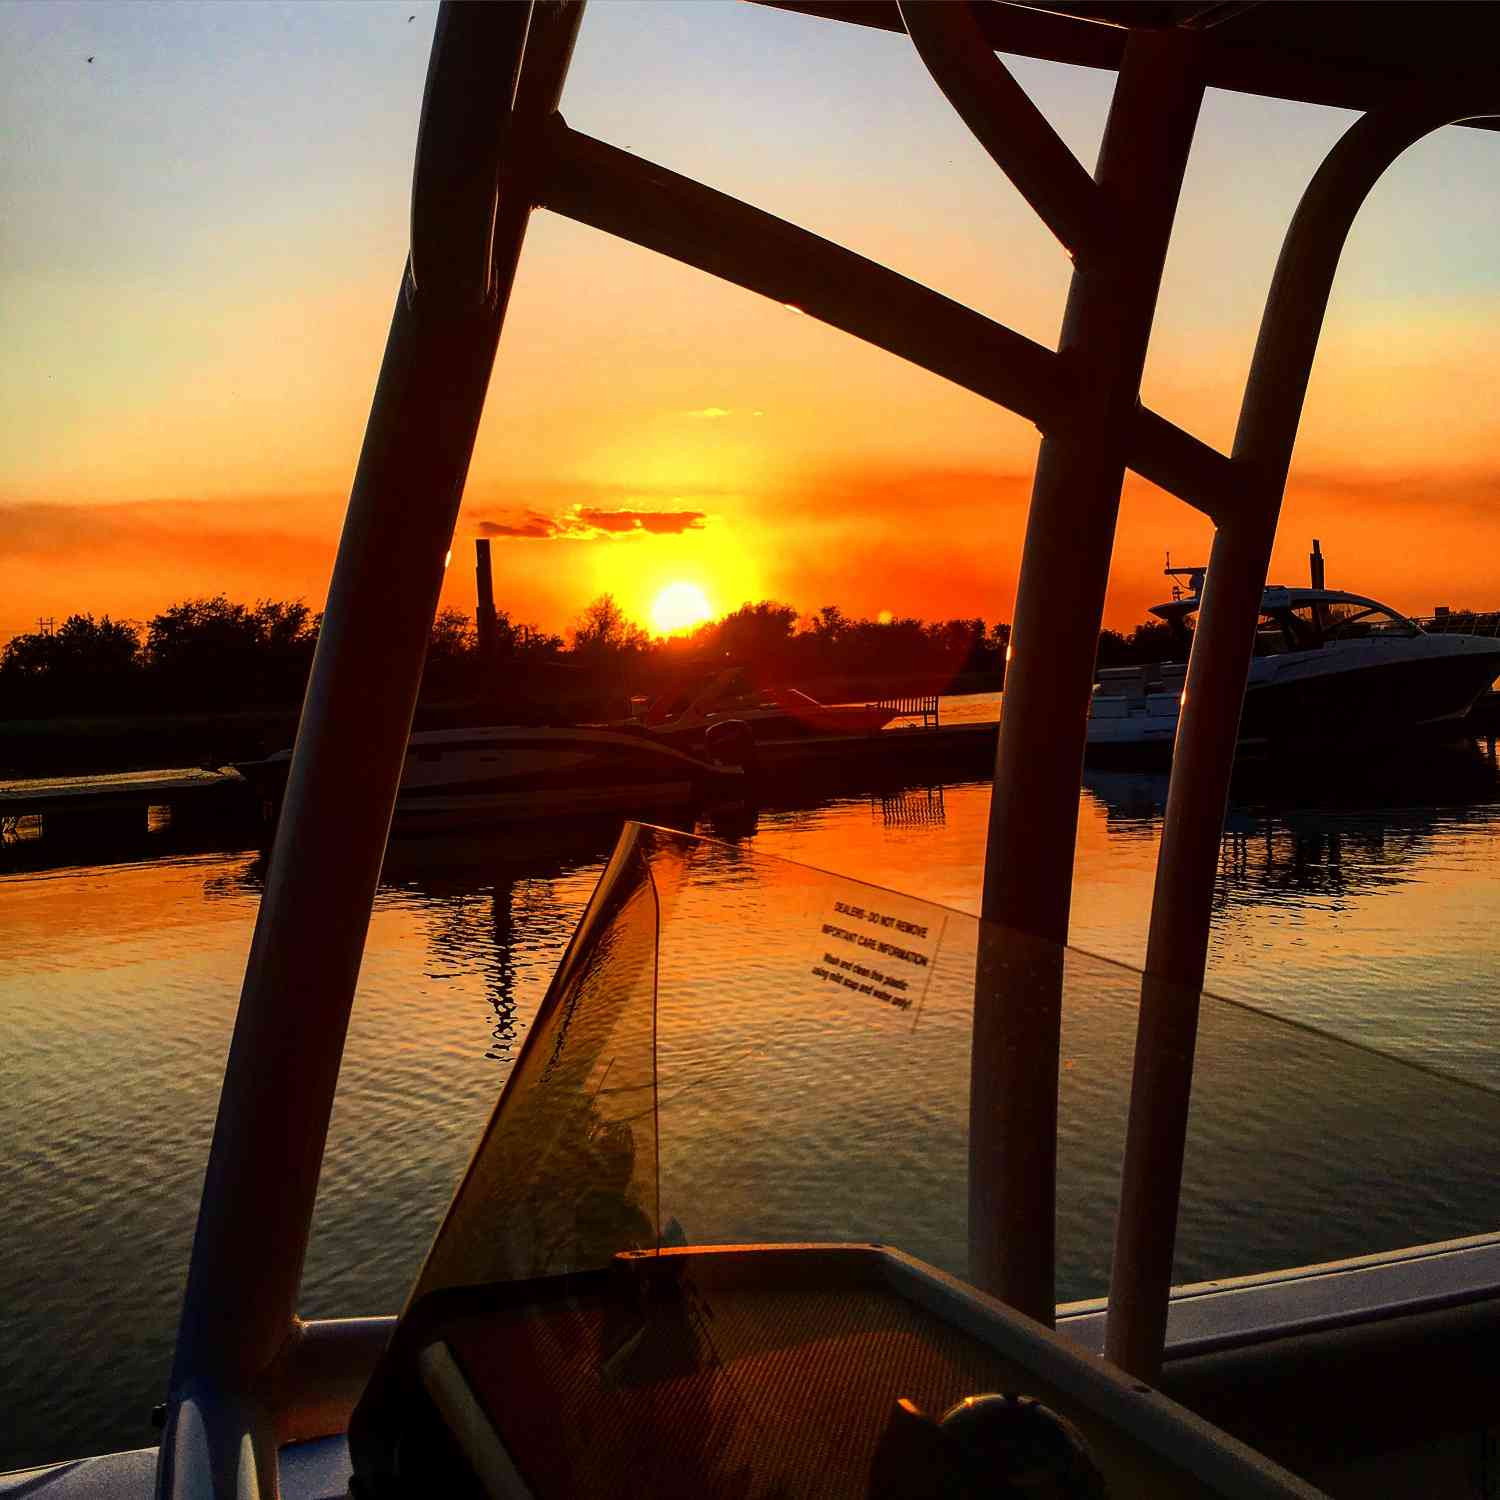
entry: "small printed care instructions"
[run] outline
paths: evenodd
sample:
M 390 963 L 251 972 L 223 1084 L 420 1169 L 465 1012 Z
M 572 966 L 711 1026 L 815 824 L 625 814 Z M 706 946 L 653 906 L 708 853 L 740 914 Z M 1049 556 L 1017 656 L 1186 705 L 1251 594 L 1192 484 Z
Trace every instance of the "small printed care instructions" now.
M 821 914 L 812 978 L 844 989 L 900 1012 L 913 1012 L 914 1024 L 946 927 L 948 914 L 939 908 L 871 888 L 845 888 Z

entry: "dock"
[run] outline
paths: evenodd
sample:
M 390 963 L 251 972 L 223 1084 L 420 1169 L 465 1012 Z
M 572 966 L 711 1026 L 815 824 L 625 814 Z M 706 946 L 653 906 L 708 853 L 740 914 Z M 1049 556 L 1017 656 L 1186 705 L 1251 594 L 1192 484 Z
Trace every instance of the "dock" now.
M 810 737 L 756 743 L 756 769 L 765 779 L 779 781 L 815 771 L 834 770 L 856 763 L 863 767 L 885 765 L 897 770 L 918 766 L 945 767 L 992 761 L 999 729 L 996 721 L 887 728 L 877 733 Z
M 142 831 L 167 819 L 174 821 L 249 817 L 256 811 L 256 802 L 247 782 L 235 771 L 184 768 L 24 780 L 0 780 L 0 829 L 15 830 L 27 820 L 40 818 L 49 835 L 69 825 L 96 830 L 105 824 L 114 829 L 136 824 Z

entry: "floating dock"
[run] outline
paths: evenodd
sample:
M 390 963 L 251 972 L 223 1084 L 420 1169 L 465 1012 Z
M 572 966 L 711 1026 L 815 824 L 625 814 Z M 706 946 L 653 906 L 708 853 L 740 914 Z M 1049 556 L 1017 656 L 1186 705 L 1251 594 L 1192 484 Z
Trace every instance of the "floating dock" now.
M 873 734 L 829 735 L 756 743 L 755 768 L 764 779 L 779 781 L 810 771 L 834 770 L 856 763 L 862 766 L 881 764 L 903 769 L 919 765 L 944 767 L 993 757 L 999 729 L 996 720 L 943 725 L 889 728 Z
M 0 825 L 17 826 L 25 819 L 41 817 L 50 834 L 56 827 L 87 819 L 92 827 L 102 819 L 115 826 L 137 821 L 143 829 L 166 813 L 175 821 L 196 816 L 219 818 L 253 814 L 257 805 L 248 783 L 235 771 L 185 768 L 57 778 L 0 781 Z

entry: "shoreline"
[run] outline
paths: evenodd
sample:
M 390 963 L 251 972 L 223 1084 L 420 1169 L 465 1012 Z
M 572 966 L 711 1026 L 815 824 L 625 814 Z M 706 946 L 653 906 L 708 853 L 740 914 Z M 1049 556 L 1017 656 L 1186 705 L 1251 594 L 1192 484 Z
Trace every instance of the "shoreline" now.
M 301 708 L 284 706 L 234 711 L 172 714 L 100 714 L 12 720 L 0 726 L 0 780 L 15 780 L 100 775 L 179 768 L 218 769 L 239 761 L 254 760 L 292 746 Z M 964 674 L 941 687 L 928 678 L 905 677 L 828 679 L 797 684 L 825 703 L 871 700 L 881 696 L 937 691 L 942 697 L 966 697 L 1000 690 L 997 674 Z M 526 721 L 493 701 L 466 700 L 418 705 L 416 729 L 458 727 L 465 723 L 499 724 Z M 556 722 L 566 718 L 559 707 Z

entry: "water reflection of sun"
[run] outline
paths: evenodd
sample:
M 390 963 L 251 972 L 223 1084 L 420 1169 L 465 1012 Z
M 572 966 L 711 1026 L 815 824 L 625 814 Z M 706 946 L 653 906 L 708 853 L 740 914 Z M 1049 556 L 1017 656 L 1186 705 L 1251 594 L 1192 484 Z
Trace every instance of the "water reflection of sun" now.
M 662 635 L 669 635 L 688 630 L 712 618 L 712 609 L 702 589 L 691 583 L 679 581 L 666 586 L 656 597 L 650 608 L 650 622 L 653 630 Z

